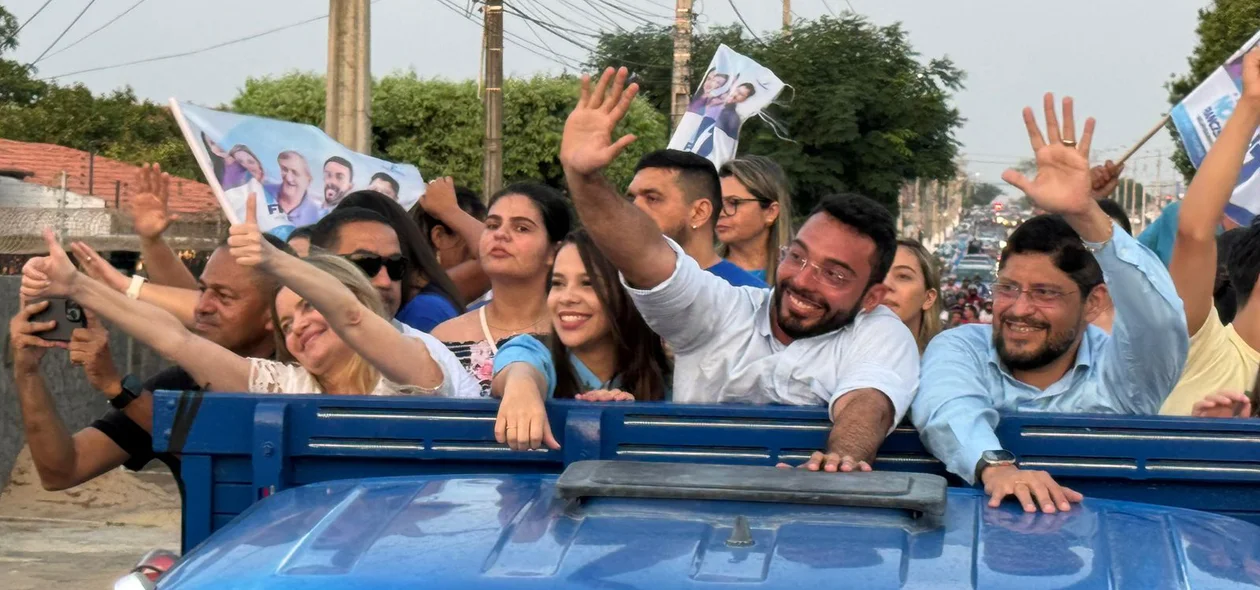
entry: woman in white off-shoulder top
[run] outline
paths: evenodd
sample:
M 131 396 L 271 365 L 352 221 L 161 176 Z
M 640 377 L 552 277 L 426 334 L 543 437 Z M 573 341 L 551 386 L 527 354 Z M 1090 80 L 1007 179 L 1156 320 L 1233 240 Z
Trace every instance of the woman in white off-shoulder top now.
M 176 317 L 159 308 L 131 298 L 77 271 L 49 229 L 44 232 L 50 255 L 30 260 L 23 270 L 22 297 L 26 298 L 69 297 L 183 367 L 208 391 L 246 391 L 256 393 L 324 393 L 370 395 L 450 395 L 451 380 L 430 352 L 430 346 L 443 346 L 433 338 L 413 338 L 400 333 L 384 315 L 384 308 L 376 291 L 355 264 L 338 257 L 322 255 L 300 259 L 278 249 L 263 238 L 252 213 L 244 223 L 232 226 L 228 246 L 237 264 L 258 270 L 258 280 L 275 281 L 279 289 L 270 314 L 277 336 L 297 364 L 243 357 L 190 332 Z

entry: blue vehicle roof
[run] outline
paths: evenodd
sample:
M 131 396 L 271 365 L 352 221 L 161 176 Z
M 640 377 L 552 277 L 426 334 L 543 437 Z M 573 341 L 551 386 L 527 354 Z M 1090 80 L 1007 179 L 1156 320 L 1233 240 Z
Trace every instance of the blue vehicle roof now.
M 555 474 L 495 475 L 428 475 L 324 482 L 286 490 L 259 502 L 190 553 L 162 579 L 159 587 L 181 590 L 220 588 L 314 589 L 471 588 L 712 588 L 716 587 L 977 588 L 1252 588 L 1260 585 L 1260 527 L 1232 518 L 1184 509 L 1089 498 L 1066 514 L 1024 514 L 1014 503 L 988 509 L 984 495 L 973 489 L 949 488 L 943 517 L 918 516 L 900 510 L 751 502 L 600 497 L 568 501 L 558 494 Z M 753 545 L 736 548 L 727 544 L 739 516 L 747 517 Z

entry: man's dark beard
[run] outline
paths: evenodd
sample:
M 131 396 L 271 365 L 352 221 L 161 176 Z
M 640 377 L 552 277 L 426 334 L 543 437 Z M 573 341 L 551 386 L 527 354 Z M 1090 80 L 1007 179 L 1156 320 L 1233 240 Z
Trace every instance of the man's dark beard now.
M 1057 360 L 1070 351 L 1076 340 L 1080 330 L 1075 328 L 1060 332 L 1056 332 L 1045 323 L 1032 321 L 1024 318 L 1010 318 L 1020 320 L 1027 324 L 1045 328 L 1048 335 L 1042 346 L 1031 355 L 1013 356 L 1007 352 L 1003 331 L 1004 320 L 994 322 L 993 341 L 1000 360 L 1006 368 L 1012 371 L 1027 371 L 1039 369 Z
M 794 340 L 804 339 L 840 330 L 851 324 L 862 307 L 863 300 L 869 287 L 862 294 L 851 309 L 846 312 L 837 313 L 830 317 L 826 317 L 832 310 L 825 302 L 817 301 L 812 298 L 810 300 L 823 306 L 823 318 L 818 325 L 810 327 L 804 327 L 783 322 L 782 299 L 785 293 L 785 285 L 781 282 L 775 287 L 773 303 L 773 320 L 778 323 L 780 330 L 786 335 Z

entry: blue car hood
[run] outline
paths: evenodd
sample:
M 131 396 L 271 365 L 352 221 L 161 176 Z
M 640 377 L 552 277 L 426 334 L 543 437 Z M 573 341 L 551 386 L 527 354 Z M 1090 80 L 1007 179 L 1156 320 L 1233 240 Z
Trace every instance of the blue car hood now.
M 577 588 L 711 588 L 719 586 L 886 588 L 1260 588 L 1260 527 L 1226 517 L 1175 508 L 1089 499 L 1066 514 L 1025 514 L 1012 504 L 988 509 L 985 497 L 971 489 L 950 489 L 944 517 L 916 517 L 893 510 L 734 502 L 599 498 L 573 502 L 557 497 L 554 476 L 509 475 L 472 477 L 414 477 L 340 481 L 287 490 L 258 503 L 190 553 L 159 582 L 160 590 L 212 589 Z M 746 548 L 727 545 L 737 516 L 747 517 L 754 543 Z

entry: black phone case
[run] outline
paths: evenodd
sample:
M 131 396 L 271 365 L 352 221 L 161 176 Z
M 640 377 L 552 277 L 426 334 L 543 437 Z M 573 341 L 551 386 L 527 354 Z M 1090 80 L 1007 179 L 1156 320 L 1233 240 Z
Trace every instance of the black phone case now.
M 49 306 L 43 311 L 31 317 L 30 321 L 36 323 L 50 321 L 56 321 L 53 329 L 33 335 L 48 341 L 69 342 L 74 329 L 86 327 L 86 315 L 82 308 L 74 301 L 66 298 L 48 298 Z

